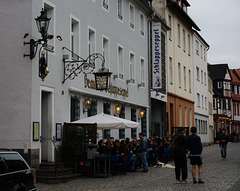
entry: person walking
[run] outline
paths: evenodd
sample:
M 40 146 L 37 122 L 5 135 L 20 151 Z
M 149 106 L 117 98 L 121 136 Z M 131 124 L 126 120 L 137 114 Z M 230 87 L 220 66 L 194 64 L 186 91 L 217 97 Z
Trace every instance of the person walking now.
M 146 156 L 147 155 L 148 145 L 146 138 L 145 139 L 143 133 L 139 133 L 140 142 L 140 146 L 139 149 L 141 154 L 141 158 L 143 163 L 143 172 L 148 172 L 148 164 Z
M 191 131 L 192 135 L 188 136 L 187 141 L 187 148 L 190 152 L 189 156 L 190 158 L 190 163 L 192 166 L 192 171 L 193 183 L 197 183 L 195 174 L 196 168 L 196 164 L 198 167 L 198 183 L 204 183 L 204 181 L 202 181 L 202 151 L 203 149 L 201 139 L 197 134 L 196 136 L 197 128 L 193 126 L 190 131 Z
M 227 151 L 228 136 L 226 135 L 224 130 L 223 129 L 222 133 L 219 138 L 219 147 L 220 145 L 222 159 L 226 159 Z
M 175 165 L 175 174 L 177 182 L 176 182 L 177 184 L 182 183 L 187 183 L 187 175 L 188 177 L 187 170 L 187 165 L 186 150 L 187 152 L 186 145 L 186 138 L 184 134 L 185 133 L 185 129 L 182 127 L 180 127 L 179 130 L 175 136 L 175 140 L 176 148 L 173 155 L 174 155 L 173 157 Z M 180 176 L 182 173 L 182 181 L 180 180 Z

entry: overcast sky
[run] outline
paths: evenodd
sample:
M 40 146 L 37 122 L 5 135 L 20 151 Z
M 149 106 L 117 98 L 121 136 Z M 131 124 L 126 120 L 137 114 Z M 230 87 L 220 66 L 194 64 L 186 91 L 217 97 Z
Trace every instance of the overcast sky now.
M 191 5 L 188 9 L 188 14 L 191 18 L 197 25 L 201 29 L 200 34 L 210 46 L 208 53 L 208 62 L 211 64 L 223 63 L 227 63 L 230 69 L 235 69 L 240 68 L 240 0 L 188 0 L 189 4 Z

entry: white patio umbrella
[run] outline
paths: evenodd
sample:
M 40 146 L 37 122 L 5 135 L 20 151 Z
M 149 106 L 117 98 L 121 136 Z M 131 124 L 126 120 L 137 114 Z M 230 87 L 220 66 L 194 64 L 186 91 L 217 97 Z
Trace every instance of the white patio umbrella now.
M 109 115 L 102 113 L 103 114 L 99 114 L 86 118 L 72 122 L 73 123 L 91 124 L 97 123 L 97 128 L 100 129 L 118 129 L 133 128 L 137 128 L 140 124 L 140 123 L 125 119 L 124 119 L 110 115 Z

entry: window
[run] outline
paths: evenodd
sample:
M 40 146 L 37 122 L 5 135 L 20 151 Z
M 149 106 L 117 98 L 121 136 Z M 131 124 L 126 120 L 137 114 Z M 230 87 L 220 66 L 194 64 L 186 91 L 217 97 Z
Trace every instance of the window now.
M 186 90 L 186 67 L 184 65 L 183 69 L 184 81 L 184 90 Z
M 204 47 L 204 61 L 206 61 L 206 49 Z
M 197 106 L 200 107 L 200 95 L 201 94 L 197 93 Z
M 71 99 L 71 109 L 70 107 L 71 111 L 70 115 L 71 117 L 71 122 L 74 121 L 79 120 L 80 118 L 80 98 L 76 97 L 77 96 L 72 96 Z
M 144 73 L 145 69 L 144 71 L 145 66 L 145 62 L 144 59 L 141 58 L 141 66 L 140 71 L 141 69 L 141 74 L 140 79 L 141 77 L 141 83 L 144 88 L 145 85 L 145 71 Z
M 140 15 L 140 34 L 143 36 L 145 36 L 145 19 L 143 14 L 141 12 Z
M 28 169 L 28 166 L 26 164 L 18 154 L 14 153 L 5 153 L 1 154 L 3 159 L 4 159 L 7 164 L 8 168 L 9 168 L 9 172 L 13 172 L 17 171 L 26 170 Z
M 55 20 L 55 5 L 48 3 L 50 4 L 48 4 L 44 2 L 44 9 L 47 14 L 47 17 L 50 18 L 51 18 L 50 24 L 48 30 L 48 34 L 55 36 L 55 22 L 54 24 Z M 55 42 L 55 38 L 52 38 L 54 39 L 48 41 L 48 46 L 50 46 L 54 47 Z
M 183 48 L 184 52 L 186 49 L 185 36 L 185 30 L 183 28 Z
M 202 108 L 204 108 L 204 96 L 202 94 Z
M 131 83 L 135 83 L 135 58 L 133 53 L 130 53 L 130 77 Z
M 110 137 L 110 130 L 108 129 L 104 129 L 104 139 L 109 139 Z
M 177 35 L 178 38 L 178 45 L 180 48 L 180 24 L 177 24 L 177 28 L 178 34 L 177 32 L 178 36 Z
M 189 91 L 191 94 L 191 70 L 189 70 L 188 73 L 189 74 L 188 76 L 189 78 L 188 77 L 189 81 Z
M 89 29 L 88 38 L 88 55 L 90 55 L 94 53 L 95 51 L 95 31 L 93 29 Z
M 191 44 L 190 35 L 188 33 L 188 54 L 190 57 L 191 53 Z
M 169 38 L 171 41 L 172 37 L 172 28 L 171 30 L 172 26 L 172 19 L 170 15 L 169 14 L 168 20 L 170 29 L 169 30 Z
M 77 59 L 77 60 L 79 59 L 78 54 L 79 56 L 79 35 L 80 37 L 79 28 L 79 21 L 75 20 L 77 19 L 71 18 L 71 43 L 72 57 L 73 59 Z
M 179 88 L 181 88 L 181 65 L 182 64 L 178 63 L 178 76 Z
M 207 111 L 207 97 L 205 97 L 205 108 Z
M 234 85 L 234 94 L 237 94 L 237 87 L 238 86 Z
M 192 109 L 189 109 L 189 113 L 190 123 L 190 127 L 192 127 Z
M 179 125 L 181 128 L 182 124 L 182 115 L 181 104 L 179 107 Z
M 123 3 L 122 5 L 122 0 L 118 0 L 118 19 L 122 21 L 123 19 L 122 13 L 122 9 Z
M 217 84 L 218 89 L 221 89 L 222 87 L 222 82 L 220 81 L 218 81 Z
M 103 46 L 102 51 L 102 53 L 105 59 L 105 67 L 110 68 L 110 61 L 109 46 L 109 41 L 107 37 L 103 37 L 102 42 Z
M 104 9 L 108 10 L 108 6 L 109 4 L 108 0 L 103 0 L 103 4 L 102 5 Z
M 196 54 L 199 55 L 199 43 L 196 39 Z
M 201 58 L 203 58 L 203 49 L 202 45 L 200 45 L 200 49 L 201 53 L 199 54 L 201 54 Z
M 131 3 L 130 5 L 130 20 L 129 18 L 130 22 L 130 28 L 133 29 L 135 28 L 135 17 L 134 16 L 135 12 L 134 7 Z
M 206 76 L 206 72 L 204 72 L 204 85 L 206 85 L 206 79 L 207 81 Z
M 125 139 L 125 129 L 119 129 L 119 139 Z
M 131 128 L 131 137 L 132 139 L 136 139 L 137 137 L 137 129 L 135 128 Z
M 185 106 L 184 111 L 185 109 L 184 114 L 185 112 L 184 116 L 185 114 L 184 118 L 185 116 L 185 127 L 189 126 L 187 124 L 187 108 Z
M 211 102 L 209 102 L 209 114 L 212 115 L 212 113 L 213 107 Z
M 107 102 L 106 102 L 104 103 L 103 104 L 103 113 L 110 115 L 111 113 L 111 103 Z
M 170 84 L 173 84 L 173 72 L 172 59 L 173 58 L 169 57 L 169 80 Z
M 200 80 L 200 74 L 199 69 L 200 68 L 196 67 L 197 79 L 199 82 Z
M 203 70 L 201 70 L 201 83 L 203 83 Z
M 217 109 L 216 106 L 216 98 L 213 98 L 213 109 Z
M 123 79 L 124 75 L 123 74 L 123 68 L 124 70 L 123 65 L 123 48 L 120 46 L 118 46 L 118 63 L 119 77 L 121 79 Z

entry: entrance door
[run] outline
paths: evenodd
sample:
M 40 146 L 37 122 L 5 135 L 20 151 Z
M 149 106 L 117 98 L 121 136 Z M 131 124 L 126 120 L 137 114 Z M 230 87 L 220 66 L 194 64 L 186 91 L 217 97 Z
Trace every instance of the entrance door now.
M 53 92 L 43 91 L 41 93 L 41 135 L 42 139 L 41 144 L 41 160 L 44 161 L 54 161 L 53 152 L 54 152 L 53 147 L 53 145 L 51 141 L 52 137 L 53 127 Z

